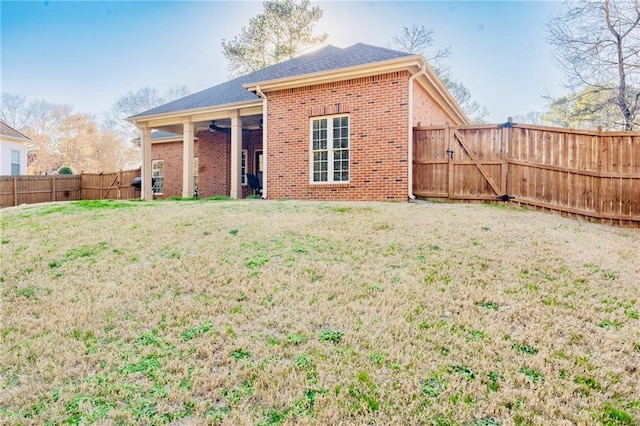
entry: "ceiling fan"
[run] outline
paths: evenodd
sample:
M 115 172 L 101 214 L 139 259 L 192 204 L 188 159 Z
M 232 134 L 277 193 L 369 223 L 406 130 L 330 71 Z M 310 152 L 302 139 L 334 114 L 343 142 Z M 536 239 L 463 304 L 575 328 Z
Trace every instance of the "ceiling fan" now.
M 209 132 L 212 133 L 219 132 L 226 133 L 230 133 L 231 129 L 229 128 L 217 126 L 214 121 L 213 120 L 209 126 Z

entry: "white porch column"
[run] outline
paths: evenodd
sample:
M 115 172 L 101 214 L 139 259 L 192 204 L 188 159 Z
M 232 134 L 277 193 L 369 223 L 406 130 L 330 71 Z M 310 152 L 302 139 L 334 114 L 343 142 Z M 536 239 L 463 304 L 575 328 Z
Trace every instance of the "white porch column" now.
M 183 123 L 183 183 L 182 198 L 191 198 L 194 194 L 194 172 L 193 168 L 194 148 L 194 126 L 190 119 L 186 119 Z
M 259 85 L 256 88 L 256 92 L 263 100 L 263 110 L 262 114 L 263 120 L 262 132 L 263 146 L 263 161 L 262 190 L 262 198 L 267 200 L 268 194 L 267 188 L 268 184 L 267 176 L 268 172 L 268 158 L 267 139 L 268 131 L 267 132 L 268 125 L 268 100 L 266 96 L 262 91 Z
M 231 114 L 231 184 L 230 197 L 236 199 L 242 198 L 241 171 L 242 141 L 242 122 L 237 110 Z
M 141 136 L 142 158 L 141 176 L 142 180 L 141 184 L 141 200 L 153 200 L 152 175 L 152 165 L 151 142 L 151 128 L 145 125 L 146 126 L 141 127 Z

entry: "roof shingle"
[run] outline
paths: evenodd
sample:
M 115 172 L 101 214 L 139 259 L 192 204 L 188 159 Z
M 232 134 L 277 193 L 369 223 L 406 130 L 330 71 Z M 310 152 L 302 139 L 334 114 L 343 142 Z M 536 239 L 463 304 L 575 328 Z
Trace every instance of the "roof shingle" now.
M 22 139 L 26 141 L 31 141 L 31 139 L 7 124 L 4 121 L 0 120 L 0 134 L 4 136 L 7 136 L 15 138 Z
M 256 95 L 246 90 L 243 86 L 245 84 L 272 80 L 340 69 L 354 66 L 381 62 L 411 55 L 406 53 L 384 48 L 359 43 L 344 49 L 329 45 L 311 53 L 305 54 L 237 78 L 138 114 L 130 118 L 136 118 L 153 115 L 243 102 L 261 99 Z

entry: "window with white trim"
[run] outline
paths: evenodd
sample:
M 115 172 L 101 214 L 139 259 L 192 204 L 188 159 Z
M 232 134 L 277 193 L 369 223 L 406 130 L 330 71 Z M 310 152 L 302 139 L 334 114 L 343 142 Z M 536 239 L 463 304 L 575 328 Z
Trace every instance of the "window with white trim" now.
M 164 160 L 152 160 L 152 178 L 154 183 L 153 190 L 155 194 L 162 194 L 163 192 L 164 175 L 163 170 L 163 166 Z
M 20 151 L 15 150 L 11 150 L 11 175 L 15 176 L 20 175 Z
M 349 116 L 344 115 L 311 119 L 311 183 L 332 183 L 349 182 L 349 171 L 350 167 L 349 156 Z
M 248 154 L 247 150 L 242 150 L 241 153 L 241 184 L 246 186 L 247 182 L 246 176 L 247 170 L 247 154 Z

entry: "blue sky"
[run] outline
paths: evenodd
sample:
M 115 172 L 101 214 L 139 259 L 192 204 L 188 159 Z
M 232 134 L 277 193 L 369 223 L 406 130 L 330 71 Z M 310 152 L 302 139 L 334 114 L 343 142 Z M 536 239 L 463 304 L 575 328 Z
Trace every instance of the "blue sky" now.
M 222 54 L 221 39 L 236 36 L 251 18 L 263 10 L 261 2 L 185 1 L 58 1 L 54 0 L 15 2 L 1 0 L 0 6 L 1 21 L 0 82 L 2 91 L 58 103 L 69 103 L 75 106 L 75 111 L 99 114 L 109 109 L 117 97 L 147 85 L 163 90 L 182 85 L 195 92 L 225 81 L 228 75 L 226 60 Z M 551 48 L 545 39 L 544 23 L 560 6 L 558 2 L 528 1 L 424 1 L 420 2 L 344 1 L 317 2 L 325 13 L 317 29 L 329 34 L 328 42 L 343 48 L 358 42 L 387 46 L 402 27 L 418 23 L 435 30 L 435 47 L 451 46 L 452 56 L 446 63 L 452 69 L 454 76 L 470 89 L 475 100 L 490 109 L 489 122 L 503 122 L 510 115 L 543 110 L 545 105 L 542 95 L 548 91 L 553 95 L 562 95 L 561 76 L 553 61 Z

